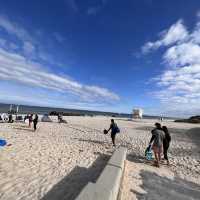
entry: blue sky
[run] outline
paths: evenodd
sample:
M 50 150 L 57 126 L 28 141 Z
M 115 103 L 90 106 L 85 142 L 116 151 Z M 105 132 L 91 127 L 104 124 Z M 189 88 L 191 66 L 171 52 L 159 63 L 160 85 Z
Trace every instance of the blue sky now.
M 143 108 L 145 114 L 176 116 L 188 116 L 200 113 L 200 1 L 196 0 L 187 1 L 177 0 L 95 0 L 54 0 L 42 1 L 36 0 L 32 1 L 18 0 L 0 0 L 0 76 L 0 102 L 72 108 L 130 113 L 134 107 Z

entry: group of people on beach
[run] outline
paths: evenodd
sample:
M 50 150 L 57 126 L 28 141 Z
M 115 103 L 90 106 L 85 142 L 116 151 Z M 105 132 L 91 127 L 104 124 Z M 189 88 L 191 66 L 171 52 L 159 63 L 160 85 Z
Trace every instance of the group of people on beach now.
M 154 153 L 155 159 L 154 165 L 157 167 L 161 166 L 160 165 L 161 159 L 162 152 L 164 156 L 164 160 L 166 160 L 168 165 L 169 165 L 168 152 L 169 146 L 171 141 L 171 137 L 167 127 L 165 126 L 161 126 L 161 124 L 159 123 L 155 123 L 155 128 L 151 131 L 152 135 L 151 139 L 150 140 L 148 149 L 150 150 L 152 149 Z M 107 134 L 111 129 L 111 137 L 114 148 L 116 146 L 115 142 L 116 134 L 120 132 L 120 130 L 117 125 L 114 121 L 114 119 L 111 119 L 111 122 L 110 127 L 108 130 L 104 129 L 104 134 Z
M 155 123 L 155 128 L 151 131 L 152 135 L 151 139 L 150 140 L 149 144 L 152 149 L 154 153 L 155 159 L 155 163 L 153 164 L 157 167 L 161 166 L 160 165 L 161 158 L 162 152 L 164 156 L 164 160 L 166 160 L 168 165 L 169 165 L 168 152 L 169 146 L 171 141 L 171 137 L 167 127 L 165 126 L 161 126 L 161 124 L 159 123 Z
M 26 119 L 28 119 L 29 125 L 30 128 L 32 123 L 33 123 L 33 127 L 35 132 L 37 128 L 38 119 L 38 115 L 36 113 L 33 119 L 33 114 L 28 114 L 28 115 L 24 117 L 24 123 Z

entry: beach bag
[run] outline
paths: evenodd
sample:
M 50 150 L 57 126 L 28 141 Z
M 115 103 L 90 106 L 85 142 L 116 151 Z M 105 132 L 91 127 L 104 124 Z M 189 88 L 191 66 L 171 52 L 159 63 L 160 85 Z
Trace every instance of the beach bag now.
M 153 154 L 151 149 L 151 145 L 150 145 L 146 148 L 145 152 L 145 156 L 147 160 L 152 160 L 153 158 Z
M 116 133 L 120 133 L 120 130 L 118 126 L 115 128 Z
M 7 144 L 6 140 L 4 140 L 0 139 L 0 146 L 5 146 Z
M 115 125 L 115 130 L 114 128 L 115 132 L 116 133 L 120 133 L 120 130 L 118 126 L 117 125 L 116 123 Z

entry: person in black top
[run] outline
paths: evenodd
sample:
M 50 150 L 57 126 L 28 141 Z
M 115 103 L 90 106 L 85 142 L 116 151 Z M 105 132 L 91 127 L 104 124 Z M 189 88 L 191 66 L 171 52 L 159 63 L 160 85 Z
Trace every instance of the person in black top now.
M 38 115 L 36 113 L 34 120 L 33 118 L 34 130 L 35 132 L 37 128 L 38 119 Z
M 13 123 L 13 121 L 12 114 L 9 114 L 9 121 L 7 122 L 12 123 Z
M 164 153 L 163 151 L 164 157 L 164 159 L 167 160 L 167 164 L 169 165 L 169 162 L 167 152 L 170 145 L 171 137 L 167 127 L 165 126 L 163 126 L 162 129 L 164 131 L 165 135 L 165 137 L 163 141 L 163 149 Z
M 114 148 L 116 146 L 115 142 L 115 138 L 117 133 L 117 129 L 118 129 L 117 125 L 114 121 L 114 119 L 111 119 L 111 122 L 110 127 L 107 132 L 109 132 L 111 129 L 111 137 Z

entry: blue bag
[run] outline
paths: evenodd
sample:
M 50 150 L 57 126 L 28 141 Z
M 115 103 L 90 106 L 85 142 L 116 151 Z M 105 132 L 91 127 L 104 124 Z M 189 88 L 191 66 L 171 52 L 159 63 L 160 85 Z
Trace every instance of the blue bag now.
M 6 140 L 4 140 L 0 139 L 0 146 L 5 146 L 7 144 Z
M 151 149 L 151 145 L 150 145 L 146 148 L 145 152 L 145 156 L 147 160 L 152 160 L 153 158 L 153 154 Z

